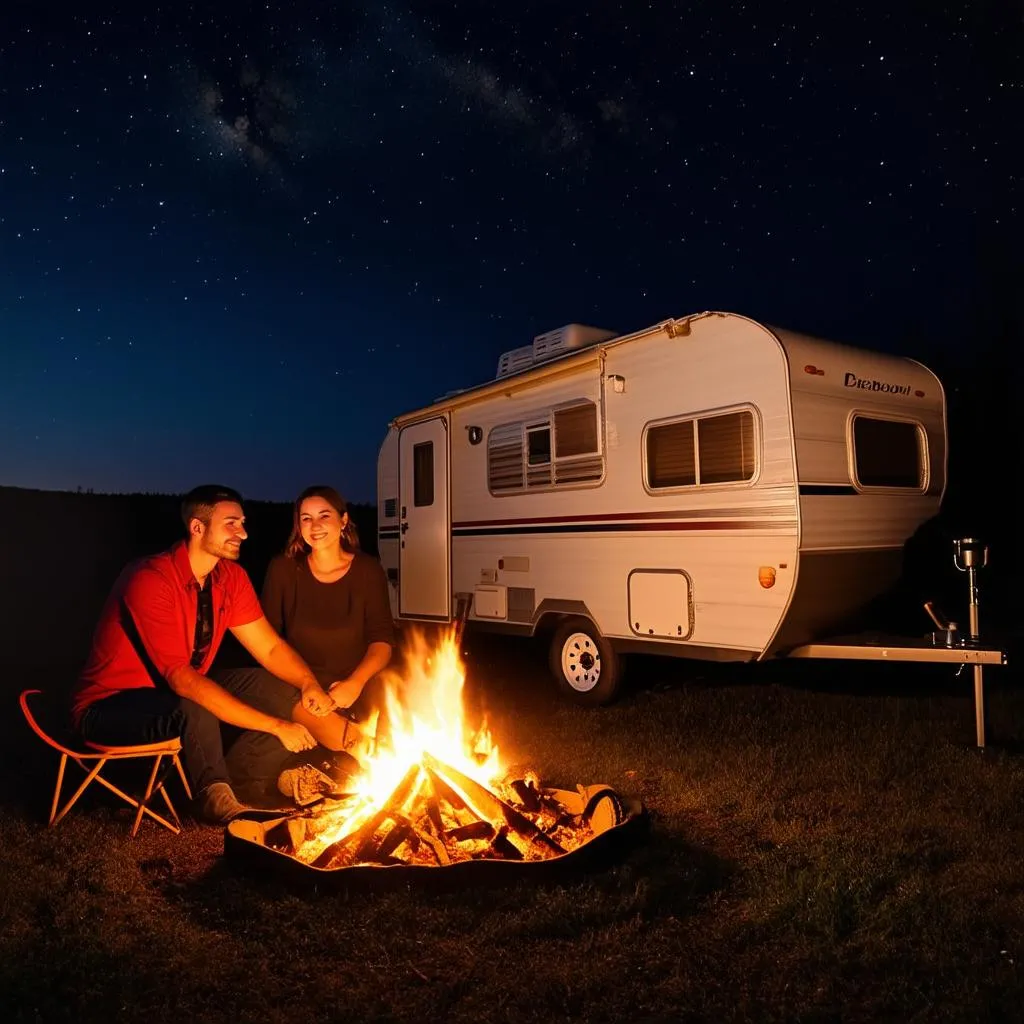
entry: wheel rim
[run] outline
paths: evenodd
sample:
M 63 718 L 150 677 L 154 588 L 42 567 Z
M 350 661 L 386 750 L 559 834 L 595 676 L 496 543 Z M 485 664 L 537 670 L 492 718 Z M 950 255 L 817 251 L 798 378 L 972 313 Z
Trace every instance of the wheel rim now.
M 575 632 L 565 639 L 561 653 L 561 666 L 563 675 L 567 683 L 577 692 L 589 692 L 597 686 L 601 673 L 601 663 L 600 654 L 596 644 L 591 636 L 584 632 Z

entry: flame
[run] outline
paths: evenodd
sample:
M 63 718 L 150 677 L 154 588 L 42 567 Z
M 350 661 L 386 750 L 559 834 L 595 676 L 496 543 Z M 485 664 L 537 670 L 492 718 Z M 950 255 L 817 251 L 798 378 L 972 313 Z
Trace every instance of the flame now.
M 317 836 L 317 847 L 325 847 L 356 831 L 384 806 L 413 767 L 420 766 L 419 774 L 401 809 L 412 805 L 426 775 L 422 765 L 424 755 L 430 755 L 486 786 L 501 775 L 498 749 L 484 720 L 474 731 L 466 722 L 463 701 L 465 669 L 460 657 L 457 630 L 453 627 L 444 631 L 439 643 L 432 645 L 424 632 L 412 631 L 404 649 L 405 676 L 390 672 L 384 681 L 389 728 L 386 742 L 374 743 L 358 757 L 364 770 L 350 780 L 349 790 L 356 795 Z

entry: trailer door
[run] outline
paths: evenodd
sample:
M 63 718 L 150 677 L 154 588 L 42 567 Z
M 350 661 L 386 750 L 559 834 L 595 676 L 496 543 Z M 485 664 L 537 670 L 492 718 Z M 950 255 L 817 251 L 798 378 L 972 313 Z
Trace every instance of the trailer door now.
M 399 494 L 400 516 L 399 616 L 417 619 L 449 620 L 451 607 L 449 543 L 450 525 L 448 468 L 448 433 L 446 420 L 439 417 L 402 428 L 399 438 Z

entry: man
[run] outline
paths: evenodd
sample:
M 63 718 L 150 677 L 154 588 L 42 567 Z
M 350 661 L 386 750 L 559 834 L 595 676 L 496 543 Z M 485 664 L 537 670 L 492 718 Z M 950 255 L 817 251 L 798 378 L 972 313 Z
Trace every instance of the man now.
M 242 541 L 247 538 L 240 495 L 230 488 L 204 484 L 184 496 L 181 512 L 188 536 L 167 551 L 129 565 L 116 583 L 100 616 L 87 663 L 71 694 L 71 720 L 85 740 L 103 744 L 138 744 L 181 736 L 183 762 L 196 797 L 197 812 L 205 822 L 224 824 L 246 809 L 236 796 L 224 752 L 220 728 L 222 722 L 245 730 L 236 745 L 252 744 L 281 757 L 313 748 L 316 741 L 304 726 L 290 719 L 297 696 L 303 707 L 317 716 L 329 714 L 336 706 L 305 663 L 268 623 L 246 572 L 237 563 Z M 242 674 L 229 690 L 207 675 L 227 629 L 274 678 L 255 673 Z M 253 757 L 243 762 L 251 769 Z

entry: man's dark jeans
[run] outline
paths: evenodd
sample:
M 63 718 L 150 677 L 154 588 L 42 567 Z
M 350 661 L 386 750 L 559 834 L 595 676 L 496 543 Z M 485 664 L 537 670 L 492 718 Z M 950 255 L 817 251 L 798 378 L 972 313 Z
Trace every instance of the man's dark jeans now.
M 90 705 L 82 717 L 79 732 L 84 739 L 98 744 L 129 745 L 158 742 L 179 737 L 182 743 L 182 760 L 193 791 L 199 793 L 215 782 L 224 782 L 236 786 L 246 786 L 276 778 L 289 760 L 289 752 L 274 735 L 256 730 L 241 730 L 225 727 L 230 733 L 226 755 L 221 722 L 207 709 L 166 689 L 145 687 L 123 691 Z M 291 712 L 300 692 L 261 668 L 226 670 L 216 675 L 216 681 L 241 701 L 276 718 L 291 720 Z

